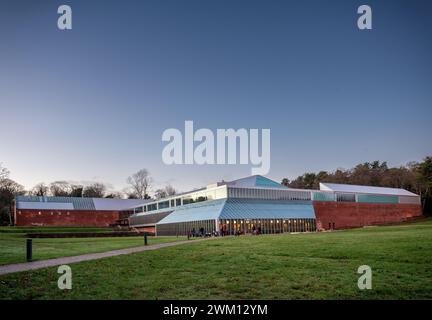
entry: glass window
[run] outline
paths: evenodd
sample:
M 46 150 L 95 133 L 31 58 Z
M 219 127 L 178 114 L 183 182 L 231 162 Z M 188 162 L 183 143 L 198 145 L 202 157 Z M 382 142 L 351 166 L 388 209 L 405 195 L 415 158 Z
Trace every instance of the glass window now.
M 157 205 L 155 202 L 154 204 L 150 204 L 146 207 L 148 207 L 148 211 L 158 210 L 157 209 Z
M 169 201 L 165 201 L 157 203 L 159 204 L 159 209 L 161 209 L 168 208 L 169 206 Z
M 184 197 L 183 199 L 183 203 L 184 205 L 192 203 L 194 203 L 194 200 L 190 197 Z

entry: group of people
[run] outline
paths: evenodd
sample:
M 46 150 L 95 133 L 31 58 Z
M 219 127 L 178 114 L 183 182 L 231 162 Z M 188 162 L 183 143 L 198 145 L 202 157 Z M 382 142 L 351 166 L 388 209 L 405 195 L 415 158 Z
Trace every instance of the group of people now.
M 253 225 L 252 230 L 252 234 L 255 235 L 260 235 L 262 231 L 261 229 L 261 225 L 260 227 L 259 225 L 257 229 L 255 225 Z
M 195 228 L 194 228 L 189 232 L 188 236 L 191 237 L 210 237 L 215 236 L 213 237 L 226 236 L 231 234 L 227 230 L 226 225 L 222 225 L 219 231 L 206 232 L 204 228 L 204 227 L 199 228 L 197 232 Z M 254 224 L 252 227 L 252 235 L 258 235 L 262 234 L 262 230 L 260 226 L 256 227 Z M 244 230 L 236 229 L 232 234 L 236 235 L 234 236 L 239 236 L 244 234 Z
M 212 233 L 206 233 L 204 228 L 202 227 L 200 227 L 198 233 L 194 227 L 189 233 L 189 236 L 192 237 L 208 237 L 212 236 Z

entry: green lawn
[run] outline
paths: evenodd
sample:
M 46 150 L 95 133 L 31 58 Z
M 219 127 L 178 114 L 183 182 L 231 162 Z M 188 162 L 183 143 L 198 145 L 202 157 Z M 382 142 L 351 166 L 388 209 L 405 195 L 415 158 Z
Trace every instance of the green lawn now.
M 174 247 L 93 261 L 72 264 L 73 288 L 69 291 L 62 291 L 57 288 L 57 268 L 50 268 L 0 277 L 0 298 L 5 299 L 193 299 L 415 299 L 432 299 L 432 219 L 417 223 L 397 226 L 375 227 L 338 232 L 309 234 L 229 237 Z M 357 287 L 357 267 L 367 264 L 373 270 L 373 289 L 360 291 Z
M 54 233 L 77 232 L 109 232 L 113 230 L 112 228 L 108 228 L 86 227 L 20 227 L 12 226 L 14 227 L 4 226 L 0 226 L 0 234 L 3 233 Z
M 142 235 L 135 237 L 111 237 L 89 238 L 37 238 L 33 239 L 33 261 L 67 256 L 71 256 L 89 253 L 101 252 L 132 247 L 140 246 L 144 245 L 144 239 Z M 26 233 L 4 233 L 0 232 L 0 265 L 23 262 L 26 262 Z M 188 239 L 185 237 L 148 237 L 149 244 L 184 240 Z M 79 233 L 84 231 L 80 228 Z

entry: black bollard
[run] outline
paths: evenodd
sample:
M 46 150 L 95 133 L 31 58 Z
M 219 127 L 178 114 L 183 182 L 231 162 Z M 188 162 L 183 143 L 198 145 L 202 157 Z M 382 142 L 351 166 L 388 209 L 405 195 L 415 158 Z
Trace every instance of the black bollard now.
M 26 254 L 27 262 L 32 262 L 32 239 L 27 239 L 26 244 Z
M 187 236 L 187 240 L 190 240 L 190 233 L 188 231 Z
M 146 245 L 147 247 L 148 243 L 147 233 L 144 233 L 144 245 Z

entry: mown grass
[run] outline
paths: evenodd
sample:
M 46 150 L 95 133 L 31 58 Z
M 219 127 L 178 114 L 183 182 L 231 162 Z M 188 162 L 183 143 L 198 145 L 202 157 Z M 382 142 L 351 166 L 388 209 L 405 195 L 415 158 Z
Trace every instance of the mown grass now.
M 91 253 L 101 252 L 132 247 L 140 246 L 144 245 L 144 239 L 142 235 L 135 237 L 109 237 L 87 238 L 35 238 L 32 240 L 33 244 L 33 261 Z M 0 233 L 0 265 L 10 264 L 15 263 L 26 262 L 26 233 Z M 152 244 L 175 241 L 186 240 L 186 237 L 148 237 L 149 244 Z
M 73 288 L 69 291 L 62 291 L 57 288 L 57 268 L 49 268 L 36 271 L 0 276 L 0 298 L 5 299 L 432 299 L 432 220 L 418 223 L 397 226 L 377 227 L 327 233 L 287 235 L 230 237 L 140 253 L 75 264 L 71 265 L 73 274 Z M 357 286 L 358 277 L 357 270 L 360 265 L 369 265 L 373 272 L 373 289 L 360 291 Z
M 112 231 L 112 228 L 108 228 L 86 227 L 32 227 L 0 226 L 0 234 L 3 233 L 56 233 L 79 232 L 108 232 Z

